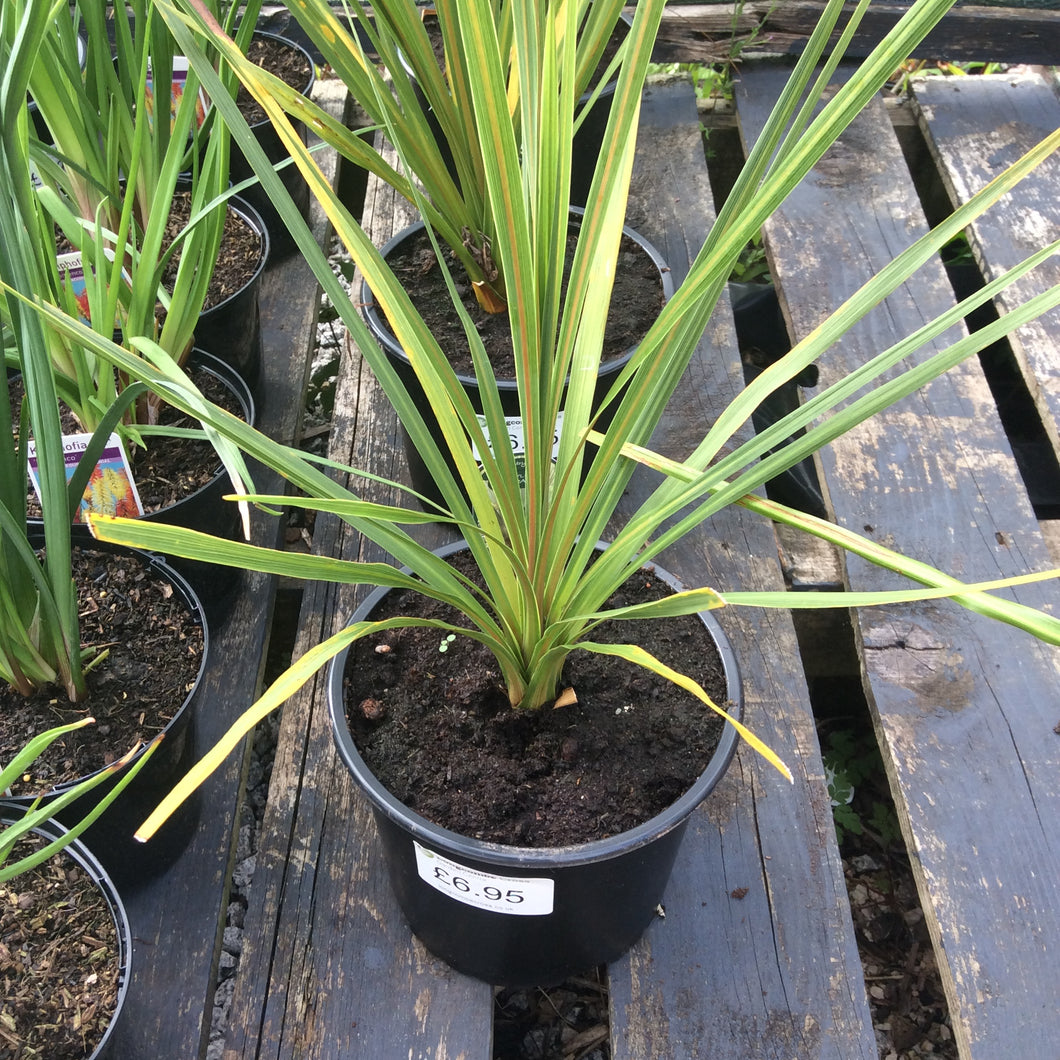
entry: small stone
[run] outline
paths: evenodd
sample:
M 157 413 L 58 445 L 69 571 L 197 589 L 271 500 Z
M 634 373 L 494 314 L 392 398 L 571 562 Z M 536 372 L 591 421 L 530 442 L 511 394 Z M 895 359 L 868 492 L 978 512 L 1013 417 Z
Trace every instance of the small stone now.
M 240 928 L 232 927 L 225 927 L 223 935 L 222 946 L 223 952 L 237 956 L 241 955 L 243 934 Z
M 254 873 L 256 861 L 255 856 L 251 855 L 238 863 L 233 873 L 232 879 L 234 886 L 240 890 L 246 890 L 250 886 Z
M 386 712 L 384 704 L 373 698 L 369 697 L 361 701 L 358 708 L 366 719 L 370 721 L 378 721 L 382 719 Z

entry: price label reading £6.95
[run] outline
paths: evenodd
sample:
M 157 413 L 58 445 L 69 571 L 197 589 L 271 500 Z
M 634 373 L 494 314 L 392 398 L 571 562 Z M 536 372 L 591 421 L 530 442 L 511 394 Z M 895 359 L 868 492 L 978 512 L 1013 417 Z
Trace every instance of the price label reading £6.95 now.
M 414 843 L 419 876 L 430 886 L 456 900 L 473 907 L 509 915 L 549 915 L 553 909 L 554 881 L 548 878 L 519 878 L 494 875 L 456 863 L 418 844 Z

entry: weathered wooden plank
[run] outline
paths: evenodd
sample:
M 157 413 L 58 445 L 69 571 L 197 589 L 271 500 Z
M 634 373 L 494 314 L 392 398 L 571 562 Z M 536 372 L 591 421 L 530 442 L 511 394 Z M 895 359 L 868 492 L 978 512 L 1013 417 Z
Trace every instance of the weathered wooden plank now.
M 966 202 L 1009 164 L 1060 125 L 1060 102 L 1045 81 L 1037 75 L 962 78 L 959 86 L 944 79 L 925 79 L 917 83 L 915 99 L 920 122 L 954 204 Z M 984 275 L 993 280 L 1034 251 L 1060 237 L 1060 158 L 1053 154 L 1009 196 L 971 226 L 968 235 Z M 1060 359 L 1055 355 L 1060 332 L 1060 310 L 1054 310 L 1011 335 L 1010 342 L 1053 447 L 1060 454 Z M 1060 262 L 1055 257 L 1004 292 L 996 300 L 1002 312 L 1060 282 Z
M 1054 1056 L 1058 1027 L 1055 999 L 1060 957 L 1051 942 L 1060 926 L 1060 842 L 1052 825 L 1060 808 L 1060 743 L 1055 736 L 1058 653 L 1018 632 L 944 603 L 862 610 L 855 618 L 868 694 L 951 1009 L 961 1057 Z M 1050 564 L 977 362 L 966 364 L 834 444 L 820 456 L 832 509 L 838 522 L 967 579 L 998 577 Z M 768 224 L 766 238 L 793 332 L 799 338 L 926 227 L 881 103 L 861 117 Z M 823 384 L 835 379 L 953 302 L 942 266 L 931 266 L 865 320 L 820 363 Z M 781 83 L 775 71 L 747 70 L 737 92 L 742 129 L 753 140 Z M 863 562 L 849 560 L 846 577 L 855 590 L 894 587 L 897 579 Z M 1035 606 L 1055 606 L 1055 588 L 1032 587 L 1014 595 Z M 986 129 L 983 143 L 997 152 L 996 130 Z
M 371 814 L 333 751 L 322 675 L 285 705 L 247 924 L 247 941 L 238 978 L 226 1058 L 330 1058 L 392 1056 L 398 1042 L 402 1056 L 488 1060 L 492 1030 L 492 988 L 451 971 L 411 937 L 390 891 Z M 350 345 L 343 353 L 329 453 L 333 458 L 395 480 L 406 474 L 394 413 L 356 347 Z M 295 653 L 300 654 L 338 628 L 354 606 L 357 594 L 314 583 L 306 587 Z M 412 217 L 388 188 L 370 180 L 362 224 L 380 246 Z M 315 524 L 314 549 L 325 554 L 376 559 L 385 558 L 336 519 L 321 517 Z M 365 485 L 365 495 L 395 504 L 401 498 L 376 483 Z
M 877 1056 L 812 716 L 792 625 L 787 615 L 748 610 L 718 614 L 733 641 L 745 683 L 748 724 L 785 758 L 797 777 L 792 788 L 753 752 L 741 747 L 727 776 L 694 817 L 664 899 L 666 918 L 655 922 L 629 956 L 610 968 L 614 1057 L 641 1060 L 706 1057 L 792 1056 L 844 1060 Z M 686 83 L 651 86 L 646 94 L 630 208 L 631 220 L 660 250 L 680 281 L 712 222 L 713 212 L 693 94 Z M 667 552 L 660 561 L 691 586 L 783 588 L 771 526 L 747 514 L 732 510 Z M 744 383 L 728 307 L 714 318 L 655 442 L 673 456 L 685 455 L 712 419 Z M 646 477 L 631 486 L 631 503 L 644 497 Z
M 745 60 L 757 54 L 799 54 L 818 21 L 826 4 L 799 0 L 781 3 L 749 3 L 745 5 L 671 4 L 667 9 L 654 55 L 658 61 L 718 62 L 729 58 L 734 40 L 742 47 Z M 951 10 L 917 50 L 918 56 L 959 61 L 990 61 L 1047 64 L 1055 63 L 1060 52 L 1060 12 L 961 5 Z M 850 58 L 863 57 L 889 32 L 910 5 L 899 3 L 873 3 L 848 48 Z M 855 6 L 847 3 L 842 25 Z
M 209 1034 L 221 938 L 227 904 L 243 771 L 243 757 L 235 756 L 208 781 L 197 797 L 198 817 L 195 831 L 178 860 L 163 874 L 126 897 L 135 938 L 133 979 L 128 1004 L 130 1018 L 123 1020 L 115 1047 L 115 1056 L 183 1060 L 200 1055 Z M 260 302 L 264 357 L 259 429 L 273 437 L 292 441 L 301 415 L 308 353 L 312 346 L 317 308 L 317 286 L 303 260 L 297 255 L 270 268 L 263 277 Z M 256 696 L 266 652 L 275 593 L 275 579 L 245 572 L 232 591 L 232 609 L 211 633 L 210 662 L 195 729 L 194 756 L 205 752 Z M 276 520 L 257 515 L 253 522 L 253 542 L 270 548 L 280 544 L 282 528 Z M 256 484 L 266 492 L 282 492 L 283 484 L 277 475 L 260 475 Z

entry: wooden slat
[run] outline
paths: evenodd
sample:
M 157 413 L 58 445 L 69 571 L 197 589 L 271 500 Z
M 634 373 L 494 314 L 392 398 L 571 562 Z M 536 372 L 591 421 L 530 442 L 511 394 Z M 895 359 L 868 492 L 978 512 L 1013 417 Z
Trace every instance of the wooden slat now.
M 743 5 L 671 4 L 667 9 L 654 54 L 657 61 L 723 62 L 732 54 L 733 37 L 743 49 L 743 60 L 758 54 L 797 54 L 802 51 L 826 4 L 795 0 L 781 3 L 748 3 Z M 1052 64 L 1060 57 L 1060 11 L 961 5 L 951 10 L 917 50 L 917 56 L 955 61 L 987 61 Z M 852 58 L 865 56 L 891 30 L 910 5 L 899 3 L 873 3 L 855 34 L 847 53 Z M 847 3 L 841 26 L 855 6 Z
M 197 798 L 199 824 L 178 862 L 140 889 L 125 895 L 135 938 L 133 978 L 127 1008 L 115 1044 L 115 1056 L 184 1060 L 199 1056 L 209 1034 L 220 942 L 226 913 L 243 770 L 243 757 L 235 756 L 207 782 Z M 308 351 L 312 348 L 317 310 L 317 287 L 303 260 L 297 256 L 270 268 L 263 277 L 260 301 L 264 364 L 259 429 L 274 437 L 292 441 L 301 417 Z M 232 607 L 219 627 L 212 627 L 209 662 L 195 726 L 195 758 L 207 750 L 256 696 L 267 646 L 275 591 L 275 578 L 245 572 L 234 587 Z M 253 541 L 268 548 L 282 544 L 282 528 L 275 519 L 254 518 Z M 256 483 L 265 492 L 282 492 L 284 486 L 277 475 L 260 475 Z
M 390 890 L 371 814 L 333 751 L 323 674 L 285 705 L 247 923 L 247 938 L 235 994 L 225 1058 L 331 1058 L 408 1056 L 443 1056 L 457 1060 L 487 1060 L 491 1053 L 492 997 L 491 987 L 452 972 L 411 937 Z M 394 413 L 354 346 L 343 351 L 329 453 L 333 458 L 396 480 L 405 475 Z M 295 652 L 297 656 L 339 627 L 353 608 L 357 594 L 314 583 L 306 587 Z M 370 180 L 362 224 L 379 246 L 411 219 L 411 212 L 384 186 Z M 321 517 L 315 524 L 314 549 L 325 554 L 374 559 L 385 558 L 336 519 Z M 377 500 L 400 502 L 376 484 L 363 491 Z
M 959 85 L 946 79 L 925 79 L 917 84 L 915 95 L 920 122 L 954 204 L 966 202 L 1017 157 L 1060 126 L 1060 101 L 1040 76 L 1026 75 L 961 78 Z M 1015 192 L 973 224 L 968 235 L 984 275 L 992 280 L 1050 241 L 1060 238 L 1060 157 L 1054 154 L 1017 188 Z M 1060 310 L 1055 310 L 1017 331 L 1009 340 L 1054 449 L 1060 454 L 1060 359 L 1057 355 L 1057 341 L 1060 336 Z M 1055 257 L 1003 293 L 997 301 L 1003 311 L 1060 282 L 1060 261 Z
M 961 1057 L 1055 1056 L 1058 1029 L 1056 997 L 1060 955 L 1053 944 L 1060 926 L 1060 845 L 1054 825 L 1060 805 L 1060 742 L 1055 735 L 1058 652 L 1009 627 L 993 624 L 947 603 L 861 610 L 855 620 L 868 694 L 951 1010 Z M 971 581 L 1048 567 L 1049 560 L 978 364 L 970 362 L 831 446 L 820 459 L 837 521 Z M 926 228 L 882 104 L 865 113 L 768 224 L 766 234 L 774 270 L 795 336 L 802 337 L 865 279 Z M 953 302 L 941 265 L 928 268 L 859 326 L 821 362 L 822 382 L 833 380 Z M 753 140 L 783 75 L 757 69 L 745 71 L 736 98 L 742 126 Z M 896 586 L 896 577 L 852 559 L 847 565 L 849 585 L 857 590 Z M 1055 587 L 1020 589 L 1018 599 L 1035 606 L 1055 603 Z M 1000 151 L 996 130 L 986 129 L 983 150 Z
M 723 781 L 694 816 L 664 899 L 666 918 L 655 922 L 631 954 L 611 967 L 613 1057 L 641 1060 L 775 1056 L 848 1060 L 877 1056 L 817 742 L 793 629 L 788 615 L 748 610 L 718 613 L 734 644 L 745 684 L 748 724 L 784 757 L 796 775 L 794 788 L 744 746 Z M 646 94 L 630 211 L 631 222 L 660 250 L 679 280 L 704 239 L 714 213 L 691 86 L 677 82 L 652 87 Z M 660 558 L 662 563 L 690 585 L 783 589 L 772 530 L 766 522 L 735 510 L 724 514 Z M 712 419 L 744 384 L 728 306 L 715 317 L 655 442 L 671 455 L 686 455 Z M 645 480 L 630 489 L 632 501 L 643 497 Z

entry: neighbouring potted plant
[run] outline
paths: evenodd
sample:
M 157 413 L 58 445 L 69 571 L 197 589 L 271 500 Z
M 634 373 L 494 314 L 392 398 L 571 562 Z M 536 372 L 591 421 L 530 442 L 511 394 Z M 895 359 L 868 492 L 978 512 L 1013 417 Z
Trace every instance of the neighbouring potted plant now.
M 111 879 L 86 846 L 54 820 L 31 820 L 0 800 L 0 935 L 6 942 L 0 953 L 0 976 L 9 986 L 0 1005 L 1 1039 L 7 1055 L 76 1056 L 99 1060 L 108 1054 L 112 1033 L 120 1017 L 131 976 L 133 940 L 124 905 Z M 83 945 L 86 936 L 96 940 L 91 949 Z
M 73 62 L 78 43 L 69 20 L 34 19 L 29 22 L 36 60 L 29 68 L 29 84 L 39 116 L 51 133 L 47 143 L 31 139 L 31 160 L 41 186 L 38 192 L 66 250 L 56 268 L 56 283 L 71 289 L 66 296 L 102 327 L 110 322 L 126 337 L 151 336 L 179 364 L 187 359 L 194 342 L 234 366 L 252 387 L 257 385 L 261 354 L 256 295 L 269 249 L 263 222 L 249 203 L 233 197 L 230 187 L 230 142 L 224 127 L 215 127 L 202 89 L 152 5 L 139 0 L 128 7 L 128 17 L 107 22 L 105 5 L 88 4 L 76 9 L 84 34 L 87 66 L 83 76 Z M 60 370 L 83 381 L 84 366 L 60 364 Z M 78 415 L 91 430 L 91 408 L 80 407 Z M 236 276 L 223 276 L 235 264 L 242 270 Z M 234 92 L 231 71 L 221 72 Z M 230 20 L 235 5 L 225 5 Z
M 479 106 L 470 89 L 476 59 L 460 40 L 461 4 L 445 0 L 431 8 L 444 48 L 443 67 L 417 6 L 407 0 L 385 0 L 370 8 L 353 4 L 350 22 L 340 20 L 326 2 L 315 0 L 291 8 L 302 28 L 387 140 L 377 145 L 303 105 L 295 94 L 274 89 L 291 116 L 310 115 L 318 135 L 355 163 L 376 174 L 417 205 L 442 245 L 420 224 L 398 233 L 383 254 L 407 280 L 425 317 L 442 340 L 473 405 L 483 412 L 479 386 L 501 386 L 511 430 L 500 437 L 520 435 L 511 349 L 506 297 L 506 262 L 493 249 L 505 220 L 487 193 L 485 173 L 496 147 L 480 127 Z M 511 121 L 517 133 L 524 131 L 528 165 L 540 173 L 538 209 L 528 215 L 532 240 L 551 241 L 560 251 L 557 276 L 574 267 L 571 257 L 580 220 L 569 209 L 585 201 L 587 187 L 573 194 L 575 168 L 587 168 L 581 131 L 608 111 L 599 98 L 608 79 L 605 51 L 616 28 L 626 30 L 620 0 L 576 4 L 569 17 L 559 18 L 560 7 L 545 5 L 535 12 L 536 26 L 519 28 L 519 56 L 508 47 L 516 34 L 517 4 L 499 3 L 494 8 L 502 76 L 506 79 Z M 596 394 L 596 410 L 670 290 L 668 271 L 657 253 L 632 232 L 620 260 L 623 279 L 635 296 L 617 299 L 615 305 L 644 307 L 626 342 L 610 344 Z M 494 375 L 488 380 L 473 367 L 460 322 L 449 312 L 448 328 L 427 316 L 429 308 L 449 306 L 442 268 L 430 268 L 432 257 L 450 254 L 468 313 L 483 336 Z M 386 310 L 366 279 L 362 297 L 370 327 L 424 411 L 431 399 L 420 389 L 406 351 L 388 323 Z M 438 487 L 420 459 L 419 449 L 406 433 L 403 442 L 415 488 L 432 502 L 440 499 Z M 565 131 L 544 138 L 557 151 L 538 167 L 535 154 L 546 122 L 559 119 Z M 536 90 L 547 63 L 554 99 L 544 100 Z M 586 92 L 602 65 L 605 71 L 594 91 Z
M 81 817 L 114 791 L 111 764 L 131 744 L 149 744 L 160 731 L 170 735 L 163 753 L 152 756 L 151 769 L 135 777 L 141 799 L 169 781 L 181 767 L 192 696 L 204 663 L 207 639 L 200 607 L 178 576 L 154 557 L 99 546 L 82 527 L 79 541 L 71 524 L 112 426 L 144 387 L 136 383 L 107 411 L 69 476 L 49 336 L 27 303 L 39 297 L 40 243 L 27 237 L 37 205 L 26 162 L 30 120 L 24 104 L 26 52 L 9 46 L 8 6 L 0 14 L 0 51 L 7 74 L 0 100 L 0 234 L 4 248 L 0 268 L 4 290 L 0 312 L 5 329 L 5 347 L 12 349 L 21 370 L 23 397 L 13 416 L 10 402 L 0 403 L 0 606 L 0 759 L 18 761 L 23 748 L 61 722 L 65 727 L 34 754 L 32 770 L 24 764 L 4 785 L 4 793 L 31 814 L 40 805 L 65 819 L 71 792 L 86 791 L 81 779 L 90 777 L 94 795 L 76 808 Z M 166 632 L 162 661 L 179 667 L 176 677 L 168 680 L 149 668 L 142 650 L 122 651 L 115 621 L 140 632 L 152 625 Z M 116 815 L 125 807 L 124 843 L 130 841 L 131 792 L 122 791 L 123 799 L 101 820 L 92 822 L 96 839 L 121 828 Z M 27 488 L 31 444 L 42 503 L 39 523 L 27 518 Z M 101 723 L 88 729 L 69 723 L 86 719 L 90 708 Z M 194 398 L 195 393 L 176 372 L 176 386 Z M 110 553 L 121 553 L 122 567 L 115 573 Z M 164 608 L 161 617 L 149 618 L 154 603 Z M 140 762 L 147 751 L 142 746 L 134 756 Z M 146 787 L 153 773 L 156 787 Z
M 437 344 L 363 230 L 345 212 L 268 93 L 259 96 L 358 267 L 369 280 L 428 394 L 445 438 L 445 455 L 386 359 L 364 341 L 363 352 L 442 488 L 446 510 L 432 513 L 366 499 L 300 454 L 225 416 L 204 409 L 203 417 L 254 457 L 279 470 L 302 496 L 243 498 L 332 512 L 402 565 L 289 554 L 122 519 L 93 517 L 92 528 L 101 539 L 207 556 L 218 562 L 342 584 L 374 585 L 403 592 L 395 613 L 377 612 L 356 620 L 296 661 L 178 786 L 138 833 L 145 839 L 259 720 L 351 644 L 427 630 L 443 660 L 457 643 L 484 647 L 511 726 L 535 729 L 575 713 L 579 697 L 566 691 L 578 657 L 597 658 L 678 686 L 718 715 L 786 776 L 785 765 L 729 711 L 698 680 L 641 646 L 638 622 L 655 629 L 722 605 L 847 608 L 942 597 L 1060 644 L 1060 620 L 989 593 L 1009 582 L 969 585 L 838 526 L 756 496 L 755 489 L 880 409 L 904 397 L 1014 327 L 1060 302 L 1060 287 L 1036 296 L 993 325 L 928 357 L 916 352 L 1017 276 L 1058 251 L 1056 243 L 783 417 L 750 442 L 737 435 L 763 399 L 817 360 L 875 305 L 907 283 L 918 267 L 1060 144 L 1060 132 L 1051 135 L 966 206 L 907 249 L 808 337 L 758 376 L 721 414 L 684 462 L 665 458 L 647 448 L 742 248 L 947 10 L 949 0 L 917 0 L 870 58 L 810 116 L 829 79 L 815 72 L 843 5 L 830 5 L 690 271 L 611 389 L 616 408 L 606 432 L 597 430 L 591 404 L 632 164 L 641 88 L 665 0 L 641 0 L 633 17 L 601 158 L 579 239 L 576 278 L 562 297 L 556 287 L 557 240 L 531 241 L 529 215 L 546 197 L 560 144 L 512 123 L 502 57 L 535 31 L 536 0 L 513 0 L 514 38 L 501 43 L 490 0 L 465 0 L 459 12 L 480 136 L 490 147 L 485 190 L 503 226 L 492 250 L 504 267 L 507 302 L 514 316 L 525 460 L 485 441 L 504 432 L 504 411 L 486 388 L 485 430 Z M 795 594 L 694 588 L 642 601 L 632 594 L 629 581 L 654 580 L 653 565 L 670 545 L 732 503 L 801 529 L 918 583 L 892 592 Z M 449 891 L 442 916 L 464 927 L 472 890 L 478 902 L 526 904 L 526 880 L 557 879 L 563 856 L 588 856 L 584 848 L 526 854 L 527 871 L 497 870 L 495 854 L 522 855 L 521 843 L 463 837 L 452 855 L 414 811 L 391 868 L 413 867 L 417 875 L 394 886 L 412 923 L 420 922 L 416 904 Z M 231 107 L 222 111 L 356 340 L 366 340 L 365 324 Z M 205 63 L 191 28 L 228 50 L 199 0 L 158 2 L 193 63 Z M 510 982 L 525 981 L 521 952 L 464 959 L 432 935 L 430 943 L 470 973 Z M 420 545 L 413 528 L 434 518 L 464 537 L 469 565 Z M 339 744 L 348 750 L 343 725 L 387 723 L 390 703 L 382 711 L 355 690 L 335 716 Z M 617 519 L 625 487 L 643 464 L 656 472 L 655 485 L 632 513 Z M 570 915 L 536 894 L 530 934 L 545 935 L 550 919 Z M 439 703 L 438 712 L 466 724 L 485 710 L 457 699 Z M 364 780 L 382 832 L 390 831 L 394 815 L 374 783 Z M 138 366 L 121 348 L 96 338 L 93 349 L 129 371 Z M 432 766 L 444 778 L 460 776 L 469 735 L 453 757 Z M 83 326 L 41 306 L 50 326 L 78 336 Z M 177 404 L 185 399 L 165 380 L 141 368 L 143 378 Z M 499 800 L 518 793 L 499 769 L 490 774 Z M 612 940 L 602 937 L 594 951 L 578 949 L 581 962 L 613 953 Z M 480 377 L 491 378 L 472 327 L 467 328 Z M 636 901 L 642 920 L 658 900 L 656 888 Z M 545 85 L 564 81 L 547 64 L 537 75 Z M 559 963 L 528 974 L 550 978 L 567 970 Z M 501 933 L 496 909 L 474 909 Z M 556 98 L 552 131 L 571 103 Z M 553 445 L 565 385 L 564 428 Z M 566 5 L 567 30 L 577 27 L 574 5 Z M 376 644 L 383 659 L 394 649 L 386 639 Z M 413 611 L 410 600 L 446 610 Z M 586 472 L 585 446 L 599 447 Z M 602 636 L 611 623 L 620 627 L 616 640 Z
M 1 1039 L 11 1055 L 81 1056 L 96 1060 L 108 1055 L 108 1042 L 120 1016 L 131 977 L 133 940 L 125 908 L 114 882 L 81 838 L 148 762 L 154 746 L 132 763 L 136 749 L 42 808 L 6 801 L 2 795 L 58 739 L 93 722 L 87 718 L 40 733 L 0 769 L 0 936 L 6 944 L 0 950 L 0 977 L 10 986 L 0 1004 Z M 76 812 L 77 801 L 102 784 L 110 788 L 69 829 L 52 817 L 58 811 Z M 91 950 L 83 945 L 86 936 L 96 940 Z
M 148 354 L 180 374 L 182 364 L 200 386 L 253 422 L 255 409 L 249 385 L 235 369 L 208 351 L 189 348 L 195 331 L 202 331 L 202 307 L 211 273 L 197 259 L 213 263 L 223 226 L 238 215 L 255 240 L 255 252 L 268 246 L 259 222 L 215 194 L 228 169 L 221 136 L 211 138 L 199 174 L 190 181 L 189 208 L 200 213 L 177 225 L 184 231 L 174 238 L 165 225 L 176 170 L 191 153 L 189 133 L 195 125 L 197 92 L 189 90 L 175 107 L 174 126 L 150 120 L 143 96 L 117 83 L 101 8 L 96 5 L 87 15 L 90 76 L 83 80 L 75 65 L 68 77 L 50 77 L 37 88 L 41 114 L 55 126 L 54 143 L 44 148 L 30 129 L 24 144 L 31 164 L 48 177 L 14 199 L 23 239 L 30 241 L 26 282 L 35 295 L 87 320 L 108 335 L 116 324 L 127 338 L 142 334 L 157 341 Z M 204 435 L 198 422 L 179 416 L 79 345 L 45 333 L 57 390 L 70 416 L 64 432 L 86 436 L 97 431 L 105 443 L 112 430 L 130 466 L 146 516 L 227 534 L 240 533 L 240 515 L 220 502 L 225 474 L 243 474 L 240 456 L 220 438 Z M 67 20 L 49 21 L 46 9 L 15 4 L 4 24 L 5 42 L 21 80 L 33 83 L 43 69 L 61 69 L 77 47 Z M 153 61 L 152 70 L 169 69 L 172 40 L 165 54 L 151 26 L 119 32 L 118 66 Z M 191 561 L 177 561 L 212 606 L 225 599 L 221 578 Z M 55 224 L 79 243 L 83 268 L 79 279 L 55 257 Z M 251 314 L 243 323 L 231 320 L 233 295 L 217 307 L 226 329 L 244 330 L 257 319 L 255 290 Z M 102 139 L 101 114 L 110 114 L 109 139 Z M 147 255 L 168 243 L 157 264 Z M 21 368 L 13 351 L 7 353 L 9 367 Z M 160 328 L 157 324 L 159 304 L 166 306 Z M 70 107 L 78 108 L 78 121 L 69 118 Z

